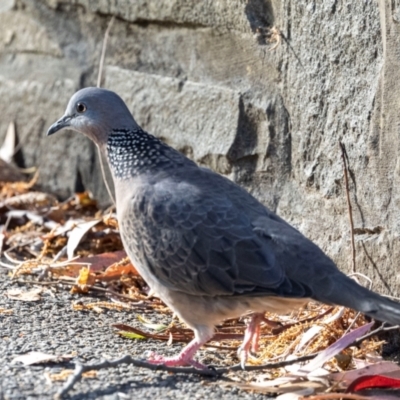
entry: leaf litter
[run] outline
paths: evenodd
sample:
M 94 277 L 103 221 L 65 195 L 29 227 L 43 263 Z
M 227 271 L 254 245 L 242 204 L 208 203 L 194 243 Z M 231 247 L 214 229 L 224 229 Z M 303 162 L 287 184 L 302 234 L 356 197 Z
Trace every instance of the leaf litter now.
M 147 286 L 127 257 L 120 238 L 117 219 L 113 209 L 101 210 L 88 192 L 78 193 L 61 203 L 51 194 L 42 192 L 36 187 L 37 172 L 30 181 L 0 182 L 0 266 L 9 270 L 9 278 L 37 286 L 31 290 L 11 289 L 5 294 L 10 298 L 21 301 L 40 301 L 44 285 L 68 288 L 80 298 L 71 305 L 75 311 L 101 312 L 105 309 L 120 311 L 130 309 L 140 313 L 137 317 L 142 329 L 122 324 L 113 325 L 117 334 L 132 340 L 151 340 L 164 341 L 169 345 L 175 342 L 188 343 L 193 337 L 193 332 L 173 317 L 171 311 L 157 298 L 151 295 Z M 357 338 L 364 335 L 373 325 L 368 319 L 352 310 L 311 302 L 303 308 L 283 317 L 266 312 L 266 318 L 278 323 L 273 329 L 262 324 L 258 356 L 249 358 L 249 365 L 260 370 L 255 373 L 240 374 L 236 371 L 228 374 L 230 380 L 224 384 L 248 390 L 280 394 L 280 400 L 302 398 L 319 399 L 350 398 L 354 399 L 375 398 L 365 394 L 367 388 L 400 387 L 400 367 L 393 362 L 383 360 L 381 355 L 384 342 L 377 335 L 369 337 L 356 345 L 352 345 Z M 225 352 L 226 360 L 236 361 L 236 351 L 242 340 L 246 326 L 246 317 L 227 321 L 217 327 L 215 338 L 205 346 Z M 152 323 L 143 314 L 149 311 L 171 316 L 170 325 Z M 292 365 L 271 369 L 266 373 L 261 371 L 266 363 L 286 361 L 292 361 Z M 17 357 L 14 361 L 29 362 L 42 359 L 37 353 Z M 85 303 L 82 296 L 89 292 L 100 296 L 99 302 Z M 43 361 L 60 362 L 63 358 L 47 355 L 42 357 Z M 311 362 L 297 362 L 298 357 L 317 355 Z M 219 363 L 220 359 L 210 350 L 207 356 L 211 362 Z M 59 375 L 49 376 L 50 380 L 67 379 L 68 371 Z M 4 316 L 12 314 L 12 310 L 0 310 Z M 362 389 L 362 396 L 355 393 Z M 353 394 L 345 394 L 350 388 Z
M 33 351 L 16 357 L 12 360 L 12 365 L 19 362 L 26 366 L 30 365 L 34 365 L 46 363 L 58 363 L 68 361 L 75 357 L 75 355 L 63 355 L 59 356 L 48 354 L 41 352 Z

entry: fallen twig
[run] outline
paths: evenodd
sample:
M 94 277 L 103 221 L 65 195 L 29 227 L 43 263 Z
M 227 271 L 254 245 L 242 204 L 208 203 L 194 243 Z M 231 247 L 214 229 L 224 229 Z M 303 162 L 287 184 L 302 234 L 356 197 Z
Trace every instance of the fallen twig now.
M 211 377 L 219 377 L 229 372 L 238 371 L 243 371 L 241 364 L 237 364 L 231 367 L 215 368 L 211 366 L 207 369 L 199 369 L 192 367 L 169 367 L 161 364 L 161 365 L 154 364 L 138 359 L 133 359 L 130 355 L 126 355 L 116 360 L 104 360 L 97 364 L 84 365 L 79 362 L 75 362 L 75 369 L 73 374 L 68 379 L 64 386 L 59 390 L 55 396 L 55 399 L 61 399 L 82 377 L 83 373 L 89 371 L 115 367 L 122 364 L 126 364 L 149 369 L 155 371 L 164 371 L 173 373 L 194 374 Z M 316 356 L 316 354 L 309 355 L 290 360 L 256 366 L 247 366 L 245 371 L 253 371 L 258 370 L 280 368 L 300 362 L 308 361 Z
M 99 65 L 99 70 L 97 83 L 97 87 L 100 88 L 101 86 L 102 76 L 105 57 L 107 47 L 108 37 L 115 19 L 115 16 L 112 16 L 105 32 L 103 42 L 101 55 Z M 102 154 L 98 145 L 97 148 L 100 164 L 103 180 L 105 184 L 108 193 L 111 200 L 114 205 L 116 204 L 106 177 L 104 166 L 104 161 L 102 157 Z
M 216 368 L 211 366 L 207 369 L 199 369 L 191 367 L 170 367 L 163 365 L 157 365 L 141 360 L 132 358 L 129 354 L 118 359 L 101 361 L 97 364 L 84 365 L 79 362 L 75 363 L 75 368 L 74 372 L 69 378 L 63 387 L 56 393 L 56 399 L 60 399 L 82 378 L 82 374 L 88 371 L 115 367 L 122 364 L 128 364 L 156 371 L 164 371 L 173 373 L 194 374 L 211 377 L 219 377 L 227 373 L 237 371 L 242 371 L 243 369 L 240 363 L 230 367 L 226 367 Z M 246 366 L 246 371 L 257 371 L 280 368 L 314 359 L 320 353 L 314 353 L 293 359 L 253 366 Z M 380 332 L 400 329 L 400 325 L 388 327 L 383 324 L 378 328 L 359 338 L 347 346 L 348 347 L 359 345 L 363 341 L 375 335 Z
M 352 251 L 352 273 L 356 273 L 356 252 L 355 248 L 354 229 L 354 225 L 352 212 L 352 208 L 349 189 L 348 173 L 347 154 L 345 146 L 342 142 L 339 141 L 339 145 L 342 153 L 342 157 L 344 174 L 345 185 L 346 191 L 346 195 L 348 207 L 348 211 L 350 226 L 351 241 Z
M 323 312 L 313 317 L 307 318 L 297 321 L 293 323 L 288 323 L 283 325 L 276 328 L 272 328 L 270 332 L 274 335 L 277 335 L 294 326 L 298 324 L 315 321 L 320 319 L 322 318 L 331 312 L 334 308 L 335 307 L 331 307 L 329 308 Z
M 109 34 L 115 19 L 115 16 L 112 16 L 109 22 L 106 30 L 104 36 L 103 42 L 101 55 L 99 65 L 99 70 L 98 74 L 97 87 L 101 87 L 102 75 L 105 57 L 105 56 Z
M 381 325 L 381 326 L 374 330 L 370 332 L 359 338 L 348 347 L 358 345 L 363 341 L 367 339 L 376 335 L 381 332 L 386 332 L 400 329 L 400 325 L 390 326 L 386 326 L 385 323 Z

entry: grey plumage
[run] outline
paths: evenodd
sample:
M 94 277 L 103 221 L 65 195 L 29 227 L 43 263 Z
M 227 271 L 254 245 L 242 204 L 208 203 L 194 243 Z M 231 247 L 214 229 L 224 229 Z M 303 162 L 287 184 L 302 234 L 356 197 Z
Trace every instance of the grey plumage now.
M 316 245 L 233 182 L 207 169 L 200 167 L 180 153 L 142 130 L 136 123 L 123 102 L 115 93 L 103 89 L 87 88 L 78 92 L 71 98 L 65 115 L 48 130 L 51 134 L 65 127 L 70 127 L 88 136 L 98 144 L 107 155 L 115 181 L 118 215 L 124 246 L 132 261 L 154 292 L 172 308 L 195 332 L 195 340 L 177 357 L 169 359 L 153 357 L 154 362 L 162 362 L 172 365 L 192 364 L 201 367 L 191 358 L 198 347 L 212 337 L 215 324 L 226 318 L 239 316 L 248 311 L 259 313 L 266 311 L 287 312 L 312 298 L 325 303 L 346 306 L 365 313 L 376 319 L 394 324 L 400 323 L 400 305 L 362 287 L 339 271 L 335 264 Z M 85 110 L 79 113 L 78 104 L 82 105 Z

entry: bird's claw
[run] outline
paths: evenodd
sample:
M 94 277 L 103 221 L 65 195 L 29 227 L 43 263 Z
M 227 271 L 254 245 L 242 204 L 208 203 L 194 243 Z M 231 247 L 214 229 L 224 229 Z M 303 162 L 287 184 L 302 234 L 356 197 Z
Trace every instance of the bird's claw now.
M 244 370 L 247 362 L 249 358 L 256 358 L 252 351 L 251 352 L 249 346 L 243 346 L 243 345 L 239 347 L 237 351 L 237 355 L 240 361 L 241 368 Z
M 245 365 L 247 361 L 248 357 L 248 350 L 244 349 L 243 346 L 240 346 L 238 349 L 237 353 L 239 360 L 240 358 L 240 363 L 242 370 L 245 370 Z

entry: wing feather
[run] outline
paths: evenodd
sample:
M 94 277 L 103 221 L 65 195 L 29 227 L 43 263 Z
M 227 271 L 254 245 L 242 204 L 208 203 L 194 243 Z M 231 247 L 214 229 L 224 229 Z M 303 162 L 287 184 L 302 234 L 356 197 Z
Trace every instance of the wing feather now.
M 121 228 L 127 247 L 128 253 L 141 256 L 148 270 L 164 285 L 171 289 L 197 295 L 207 296 L 228 295 L 284 295 L 303 298 L 311 293 L 305 282 L 292 282 L 288 272 L 289 263 L 295 267 L 299 262 L 296 258 L 300 252 L 296 251 L 297 241 L 306 240 L 301 234 L 270 211 L 245 191 L 225 178 L 201 168 L 193 167 L 190 173 L 177 172 L 173 175 L 166 175 L 163 179 L 155 176 L 153 181 L 136 189 L 135 193 L 122 218 Z M 138 221 L 134 226 L 128 222 L 132 220 Z

